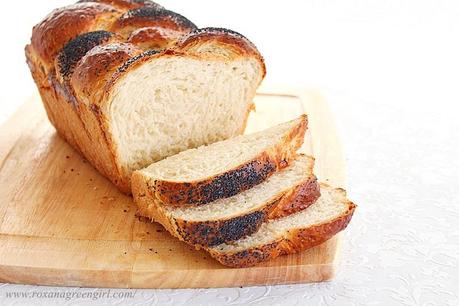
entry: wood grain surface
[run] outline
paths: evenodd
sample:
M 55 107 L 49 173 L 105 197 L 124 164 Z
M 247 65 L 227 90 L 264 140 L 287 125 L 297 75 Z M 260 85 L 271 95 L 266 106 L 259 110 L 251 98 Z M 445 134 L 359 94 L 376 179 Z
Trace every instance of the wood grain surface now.
M 69 286 L 137 288 L 177 288 L 222 287 L 313 282 L 328 280 L 332 277 L 336 268 L 339 240 L 338 236 L 319 246 L 296 255 L 284 256 L 270 262 L 250 268 L 240 269 L 231 269 L 221 265 L 202 251 L 197 251 L 169 235 L 160 225 L 139 220 L 135 215 L 136 209 L 131 197 L 122 194 L 64 141 L 57 135 L 47 118 L 38 96 L 27 102 L 0 129 L 0 282 Z M 302 151 L 316 157 L 315 171 L 320 180 L 344 188 L 344 166 L 341 149 L 328 106 L 319 94 L 313 91 L 264 89 L 264 93 L 258 94 L 255 100 L 257 111 L 250 116 L 247 132 L 257 131 L 293 118 L 305 112 L 309 117 L 309 128 Z

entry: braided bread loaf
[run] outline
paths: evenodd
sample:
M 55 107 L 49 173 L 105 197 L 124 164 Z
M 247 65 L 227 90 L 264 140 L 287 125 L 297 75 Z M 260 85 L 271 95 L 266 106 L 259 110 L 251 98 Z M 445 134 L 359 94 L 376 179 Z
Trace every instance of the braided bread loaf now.
M 257 49 L 248 39 L 233 31 L 217 28 L 198 29 L 193 23 L 184 17 L 148 0 L 85 0 L 54 11 L 33 28 L 31 42 L 25 49 L 28 64 L 41 96 L 50 121 L 64 139 L 80 152 L 104 175 L 108 178 L 123 192 L 130 193 L 130 180 L 132 172 L 159 160 L 184 150 L 235 136 L 243 132 L 256 89 L 265 75 L 265 68 L 263 60 Z

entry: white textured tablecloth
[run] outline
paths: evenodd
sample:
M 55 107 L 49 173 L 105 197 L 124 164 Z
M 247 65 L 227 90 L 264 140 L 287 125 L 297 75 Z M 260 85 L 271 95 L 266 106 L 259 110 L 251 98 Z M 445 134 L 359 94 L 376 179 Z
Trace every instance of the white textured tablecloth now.
M 46 298 L 43 294 L 106 293 L 101 289 L 57 288 L 2 284 L 0 288 L 0 305 L 49 305 L 53 304 L 126 305 L 217 305 L 221 304 L 264 305 L 459 305 L 459 59 L 459 2 L 450 0 L 358 1 L 286 1 L 280 4 L 276 1 L 259 3 L 254 1 L 157 1 L 184 14 L 201 26 L 218 25 L 235 28 L 254 40 L 266 58 L 268 69 L 267 81 L 318 87 L 325 95 L 333 110 L 346 154 L 349 197 L 359 205 L 352 221 L 344 234 L 339 272 L 332 282 L 318 284 L 194 290 L 111 290 L 109 298 Z M 71 1 L 46 0 L 26 3 L 14 1 L 2 3 L 5 13 L 1 20 L 2 38 L 9 44 L 0 50 L 3 61 L 0 73 L 0 121 L 4 120 L 34 88 L 24 62 L 22 49 L 30 34 L 30 28 L 52 8 Z M 42 298 L 7 298 L 13 293 L 42 293 Z M 129 292 L 134 292 L 134 297 L 118 297 Z

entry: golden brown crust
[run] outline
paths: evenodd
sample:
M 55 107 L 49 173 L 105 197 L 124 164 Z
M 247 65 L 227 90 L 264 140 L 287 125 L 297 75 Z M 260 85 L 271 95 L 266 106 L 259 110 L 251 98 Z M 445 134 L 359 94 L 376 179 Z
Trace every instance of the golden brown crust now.
M 183 32 L 177 31 L 170 29 L 166 29 L 162 27 L 153 26 L 151 27 L 145 27 L 132 31 L 127 40 L 129 42 L 145 50 L 161 50 L 166 49 L 173 46 L 176 42 L 183 34 Z
M 303 114 L 298 125 L 291 129 L 286 137 L 279 143 L 246 163 L 235 168 L 201 181 L 189 182 L 184 183 L 160 180 L 153 180 L 149 182 L 149 194 L 166 205 L 175 206 L 196 206 L 205 204 L 222 198 L 226 198 L 248 189 L 262 182 L 275 172 L 287 166 L 296 156 L 296 152 L 301 146 L 304 140 L 304 135 L 307 128 L 307 116 Z
M 273 199 L 257 209 L 232 218 L 204 221 L 193 221 L 170 217 L 166 209 L 163 208 L 163 203 L 155 202 L 148 196 L 147 186 L 146 182 L 138 172 L 133 174 L 133 191 L 134 199 L 139 208 L 138 214 L 151 219 L 160 223 L 173 235 L 185 242 L 196 247 L 206 247 L 218 245 L 222 243 L 234 241 L 248 235 L 252 234 L 258 230 L 263 222 L 269 219 L 272 214 L 279 216 L 293 211 L 297 212 L 311 205 L 319 197 L 318 185 L 314 177 L 307 179 L 290 190 L 286 192 L 281 192 Z M 303 204 L 303 200 L 308 202 Z
M 184 51 L 190 54 L 199 54 L 204 57 L 207 51 L 211 53 L 212 57 L 219 56 L 223 58 L 250 57 L 255 57 L 259 61 L 263 71 L 263 78 L 266 73 L 266 69 L 263 57 L 261 55 L 255 45 L 243 35 L 237 32 L 228 29 L 222 28 L 207 27 L 207 28 L 196 29 L 196 30 L 181 38 L 177 43 L 176 50 Z M 211 51 L 214 45 L 226 45 L 225 53 L 217 54 Z
M 117 19 L 111 27 L 111 31 L 116 32 L 125 37 L 129 37 L 129 34 L 138 29 L 148 27 L 161 28 L 173 30 L 185 34 L 190 32 L 197 28 L 190 20 L 179 14 L 165 9 L 160 9 L 150 6 L 146 6 L 130 10 L 126 12 Z
M 275 207 L 270 213 L 267 219 L 275 219 L 284 217 L 308 208 L 311 205 L 320 197 L 320 187 L 316 177 L 313 175 L 310 180 L 303 184 L 302 188 L 294 189 L 290 191 L 291 195 L 282 197 L 283 198 Z
M 89 2 L 87 3 L 78 3 L 55 10 L 50 14 L 41 22 L 33 28 L 32 36 L 31 40 L 33 48 L 44 64 L 49 66 L 53 65 L 56 56 L 66 43 L 80 34 L 96 30 L 105 30 L 104 25 L 123 13 L 112 6 L 106 4 Z
M 88 106 L 84 104 L 77 105 L 70 103 L 63 86 L 54 77 L 47 78 L 42 74 L 37 62 L 32 59 L 36 56 L 27 49 L 28 62 L 31 67 L 32 73 L 37 84 L 46 84 L 39 86 L 39 91 L 49 119 L 60 135 L 89 161 L 100 173 L 109 178 L 115 183 L 120 190 L 127 193 L 130 192 L 130 181 L 125 179 L 120 175 L 116 165 L 113 153 L 106 140 L 98 118 Z
M 49 87 L 49 83 L 47 79 L 48 74 L 46 69 L 42 63 L 41 60 L 33 49 L 32 45 L 28 44 L 25 48 L 26 62 L 28 66 L 34 80 L 39 90 L 42 88 Z M 42 99 L 43 101 L 43 96 Z
M 142 50 L 131 44 L 125 43 L 112 43 L 94 47 L 81 59 L 75 69 L 71 79 L 71 84 L 76 94 L 83 103 L 97 105 L 100 99 L 107 82 L 112 76 L 114 72 L 128 60 L 142 52 Z
M 215 249 L 207 249 L 212 256 L 221 263 L 226 266 L 238 268 L 249 267 L 275 258 L 281 255 L 293 254 L 316 246 L 324 242 L 346 228 L 351 219 L 356 206 L 353 202 L 348 201 L 348 210 L 340 216 L 326 223 L 300 229 L 293 230 L 277 241 L 233 253 L 222 253 Z

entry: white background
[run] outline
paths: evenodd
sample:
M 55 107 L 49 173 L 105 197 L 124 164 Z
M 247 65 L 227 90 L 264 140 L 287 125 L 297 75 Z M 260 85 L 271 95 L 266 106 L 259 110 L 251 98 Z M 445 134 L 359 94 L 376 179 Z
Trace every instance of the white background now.
M 138 290 L 135 299 L 122 300 L 123 304 L 146 302 L 161 305 L 173 301 L 177 304 L 293 304 L 317 303 L 335 305 L 370 304 L 383 305 L 397 304 L 412 305 L 457 305 L 459 297 L 459 123 L 459 1 L 331 1 L 165 1 L 161 4 L 186 16 L 200 27 L 211 26 L 227 27 L 242 33 L 254 42 L 265 57 L 268 71 L 265 83 L 297 85 L 316 88 L 323 92 L 332 107 L 345 148 L 348 167 L 348 187 L 350 196 L 359 206 L 353 221 L 345 233 L 340 271 L 334 282 L 323 284 L 200 290 Z M 53 8 L 65 5 L 71 1 L 3 1 L 0 22 L 2 44 L 0 55 L 2 62 L 0 73 L 0 121 L 4 120 L 23 100 L 37 92 L 24 60 L 23 48 L 30 38 L 31 28 Z M 0 289 L 0 304 L 50 304 L 47 300 L 2 300 L 7 290 L 50 290 L 31 286 L 3 285 Z M 96 301 L 98 305 L 121 302 L 113 299 Z M 56 302 L 74 305 L 82 300 Z

